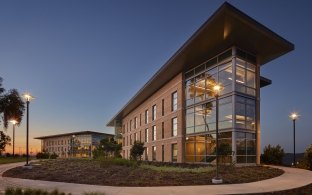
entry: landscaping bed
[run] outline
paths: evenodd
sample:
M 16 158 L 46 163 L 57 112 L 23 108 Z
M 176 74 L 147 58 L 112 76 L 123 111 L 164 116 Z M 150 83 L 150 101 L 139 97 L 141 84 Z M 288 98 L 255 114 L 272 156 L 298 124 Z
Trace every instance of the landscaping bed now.
M 143 163 L 140 165 L 123 159 L 117 160 L 100 160 L 102 161 L 86 159 L 58 159 L 54 160 L 51 160 L 36 162 L 31 170 L 25 169 L 21 167 L 17 167 L 7 171 L 2 175 L 5 177 L 9 177 L 29 179 L 64 182 L 101 185 L 118 186 L 169 186 L 192 185 L 207 185 L 211 184 L 211 180 L 215 175 L 214 167 L 201 165 L 193 165 L 181 166 L 166 164 L 166 166 L 162 165 L 155 165 L 147 163 Z M 232 166 L 220 166 L 220 176 L 223 178 L 224 184 L 232 184 L 253 182 L 276 177 L 284 173 L 282 170 L 274 168 L 259 166 L 236 167 Z

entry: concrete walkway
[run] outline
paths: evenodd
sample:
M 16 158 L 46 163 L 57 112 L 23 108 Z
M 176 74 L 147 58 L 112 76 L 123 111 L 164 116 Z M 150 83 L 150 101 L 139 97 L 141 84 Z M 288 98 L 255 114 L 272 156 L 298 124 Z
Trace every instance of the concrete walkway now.
M 179 186 L 157 187 L 124 187 L 104 186 L 92 185 L 78 184 L 58 182 L 54 182 L 35 180 L 21 179 L 2 177 L 3 172 L 14 167 L 23 165 L 25 163 L 16 163 L 10 164 L 0 165 L 0 192 L 4 190 L 6 187 L 11 186 L 26 188 L 37 188 L 49 190 L 57 189 L 62 192 L 77 194 L 81 194 L 85 192 L 102 192 L 106 195 L 134 195 L 138 194 L 143 195 L 167 195 L 171 194 L 186 195 L 194 194 L 199 195 L 206 194 L 234 194 L 255 193 L 277 191 L 301 187 L 312 183 L 312 171 L 309 171 L 300 169 L 284 167 L 275 167 L 285 170 L 284 174 L 278 177 L 257 182 L 241 184 L 213 185 L 191 186 Z

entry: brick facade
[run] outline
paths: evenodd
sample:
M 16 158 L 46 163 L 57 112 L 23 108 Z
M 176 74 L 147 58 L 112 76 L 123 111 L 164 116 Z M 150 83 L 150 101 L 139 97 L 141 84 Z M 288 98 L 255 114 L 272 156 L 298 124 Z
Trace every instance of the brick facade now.
M 143 155 L 143 160 L 152 160 L 152 147 L 156 146 L 156 161 L 172 162 L 172 144 L 177 144 L 177 162 L 183 162 L 183 130 L 184 121 L 183 116 L 183 75 L 180 73 L 145 101 L 138 107 L 122 119 L 123 150 L 122 154 L 124 158 L 130 158 L 130 150 L 132 145 L 135 140 L 135 134 L 137 135 L 137 139 L 145 143 L 144 145 L 148 151 L 147 158 Z M 177 91 L 177 109 L 172 112 L 172 94 Z M 172 136 L 172 120 L 176 117 L 177 119 L 177 136 Z M 152 107 L 156 104 L 156 120 L 152 121 Z M 156 128 L 156 140 L 152 141 L 153 137 L 153 133 L 152 129 L 155 124 Z M 145 111 L 148 110 L 148 123 L 145 125 Z M 148 129 L 148 142 L 145 142 L 145 129 Z M 137 118 L 137 128 L 135 128 L 135 118 Z M 162 153 L 162 146 L 164 146 L 164 156 Z M 161 135 L 163 131 L 165 135 Z M 163 155 L 164 159 L 162 159 Z

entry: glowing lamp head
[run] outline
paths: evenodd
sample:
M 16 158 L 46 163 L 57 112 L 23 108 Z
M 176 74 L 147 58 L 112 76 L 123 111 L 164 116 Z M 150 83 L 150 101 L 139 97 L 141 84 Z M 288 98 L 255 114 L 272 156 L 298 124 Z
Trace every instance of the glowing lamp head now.
M 17 124 L 17 121 L 13 119 L 8 122 L 10 122 L 14 125 Z
M 298 119 L 299 115 L 296 113 L 292 113 L 290 116 L 291 119 L 294 120 Z
M 24 93 L 23 95 L 24 99 L 28 102 L 32 100 L 33 99 L 35 98 L 28 93 Z
M 221 85 L 217 85 L 219 84 L 213 86 L 213 90 L 215 94 L 215 95 L 219 95 L 219 94 L 222 89 Z

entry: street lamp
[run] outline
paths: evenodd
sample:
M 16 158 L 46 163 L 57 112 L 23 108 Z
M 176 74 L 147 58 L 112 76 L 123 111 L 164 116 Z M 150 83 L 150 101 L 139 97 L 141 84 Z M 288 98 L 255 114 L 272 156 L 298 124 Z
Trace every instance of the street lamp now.
M 13 124 L 13 157 L 15 157 L 15 126 L 17 122 L 17 121 L 13 119 L 9 121 Z
M 218 129 L 219 111 L 219 107 L 218 109 L 219 103 L 219 95 L 222 90 L 222 89 L 221 85 L 216 84 L 213 88 L 215 99 L 216 97 L 216 177 L 212 179 L 212 183 L 217 184 L 223 183 L 223 181 L 219 176 L 219 160 L 218 155 L 219 137 Z
M 29 164 L 29 104 L 32 99 L 34 99 L 29 93 L 25 93 L 23 96 L 26 101 L 27 116 L 26 133 L 26 162 L 25 166 L 28 167 L 32 167 Z
M 296 164 L 295 149 L 295 127 L 296 119 L 298 119 L 299 115 L 297 113 L 293 113 L 289 116 L 290 118 L 293 122 L 293 140 L 294 146 L 293 144 L 294 149 L 293 158 L 293 163 L 294 167 Z

